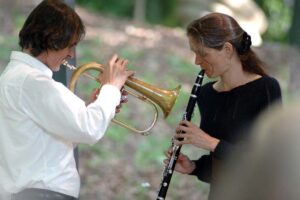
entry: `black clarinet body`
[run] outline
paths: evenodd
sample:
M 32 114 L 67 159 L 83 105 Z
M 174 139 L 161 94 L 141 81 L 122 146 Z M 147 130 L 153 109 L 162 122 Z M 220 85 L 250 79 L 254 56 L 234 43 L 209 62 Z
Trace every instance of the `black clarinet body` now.
M 176 163 L 179 154 L 181 149 L 181 146 L 175 145 L 173 143 L 172 150 L 172 154 L 168 164 L 164 170 L 162 179 L 156 200 L 165 200 L 168 189 L 173 173 Z M 190 121 L 195 107 L 202 83 L 204 76 L 204 70 L 201 70 L 198 75 L 195 82 L 193 87 L 191 93 L 186 110 L 183 116 L 183 120 L 185 120 Z M 177 133 L 180 134 L 184 134 L 184 132 L 180 132 L 182 133 Z

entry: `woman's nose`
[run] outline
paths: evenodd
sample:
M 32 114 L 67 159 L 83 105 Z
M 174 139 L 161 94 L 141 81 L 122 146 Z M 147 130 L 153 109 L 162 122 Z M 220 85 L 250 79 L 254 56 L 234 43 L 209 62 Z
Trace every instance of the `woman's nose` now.
M 198 65 L 199 65 L 203 64 L 203 59 L 201 59 L 201 58 L 197 56 L 195 60 L 195 64 Z

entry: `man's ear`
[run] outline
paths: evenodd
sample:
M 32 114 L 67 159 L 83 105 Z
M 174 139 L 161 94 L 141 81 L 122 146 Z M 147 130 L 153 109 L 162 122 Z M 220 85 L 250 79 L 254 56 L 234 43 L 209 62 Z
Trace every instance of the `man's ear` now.
M 231 58 L 233 54 L 234 50 L 234 48 L 232 44 L 228 42 L 225 42 L 223 46 L 223 50 L 229 59 L 230 58 Z

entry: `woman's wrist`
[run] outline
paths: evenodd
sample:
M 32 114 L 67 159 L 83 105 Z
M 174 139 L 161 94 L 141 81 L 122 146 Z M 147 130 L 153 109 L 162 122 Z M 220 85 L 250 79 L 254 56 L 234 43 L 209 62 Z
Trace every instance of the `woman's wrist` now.
M 195 169 L 196 167 L 196 163 L 194 161 L 190 161 L 190 166 L 188 171 L 187 174 L 191 174 Z
M 212 137 L 211 140 L 210 151 L 213 152 L 214 152 L 216 148 L 220 141 L 219 139 Z

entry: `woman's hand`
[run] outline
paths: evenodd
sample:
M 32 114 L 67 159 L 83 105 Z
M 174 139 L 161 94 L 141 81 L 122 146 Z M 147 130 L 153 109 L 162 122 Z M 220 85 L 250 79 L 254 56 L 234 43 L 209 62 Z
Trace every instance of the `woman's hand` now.
M 208 150 L 214 152 L 215 149 L 219 142 L 219 139 L 212 137 L 197 126 L 194 124 L 190 122 L 185 120 L 186 121 L 181 121 L 177 127 L 176 130 L 177 133 L 184 132 L 186 133 L 181 134 L 175 134 L 175 139 L 177 139 L 175 142 L 176 145 L 190 144 L 200 148 Z M 182 139 L 184 140 L 179 141 L 178 139 Z
M 185 174 L 189 174 L 194 170 L 196 166 L 194 162 L 189 159 L 185 154 L 180 153 L 177 159 L 177 161 L 174 170 L 180 173 Z M 164 164 L 168 165 L 169 161 L 171 157 L 172 151 L 173 151 L 171 147 L 165 154 L 167 157 L 168 158 L 164 160 Z

